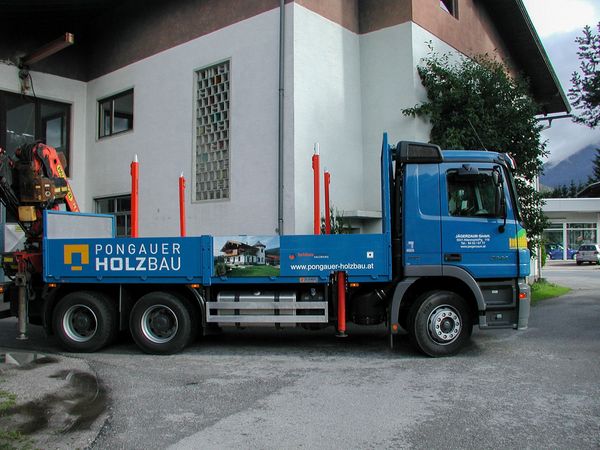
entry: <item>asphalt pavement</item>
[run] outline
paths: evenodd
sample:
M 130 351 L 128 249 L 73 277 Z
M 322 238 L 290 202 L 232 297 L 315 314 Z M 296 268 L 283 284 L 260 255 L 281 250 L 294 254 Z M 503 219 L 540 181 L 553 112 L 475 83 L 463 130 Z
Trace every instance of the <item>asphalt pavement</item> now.
M 231 331 L 202 339 L 180 354 L 160 357 L 141 354 L 130 340 L 91 355 L 62 354 L 54 341 L 32 326 L 28 342 L 14 341 L 14 324 L 9 320 L 0 321 L 0 345 L 5 348 L 34 350 L 73 366 L 55 370 L 51 367 L 59 362 L 37 364 L 38 369 L 22 370 L 18 374 L 33 373 L 44 367 L 37 380 L 13 377 L 20 389 L 34 394 L 46 378 L 58 379 L 79 371 L 94 374 L 95 384 L 88 382 L 86 398 L 97 417 L 82 419 L 92 449 L 301 448 L 480 448 L 588 449 L 600 447 L 600 296 L 600 267 L 551 262 L 542 270 L 545 279 L 572 287 L 574 291 L 560 298 L 543 301 L 533 308 L 528 331 L 474 331 L 469 347 L 453 358 L 433 359 L 417 354 L 403 337 L 395 350 L 389 350 L 384 328 L 353 327 L 349 339 L 335 339 L 330 328 L 317 332 L 300 330 Z M 73 448 L 68 429 L 63 424 L 48 448 Z M 51 387 L 57 393 L 66 389 Z

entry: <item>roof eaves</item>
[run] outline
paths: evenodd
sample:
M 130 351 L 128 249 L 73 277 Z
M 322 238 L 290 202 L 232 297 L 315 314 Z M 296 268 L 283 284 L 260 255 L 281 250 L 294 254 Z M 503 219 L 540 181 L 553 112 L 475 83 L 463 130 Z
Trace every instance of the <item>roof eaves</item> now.
M 534 26 L 522 0 L 514 0 L 519 8 L 521 15 L 527 26 L 531 34 L 531 37 L 536 46 L 549 73 L 557 89 L 565 108 L 565 112 L 569 113 L 571 110 L 571 106 L 553 67 L 545 49 Z M 558 113 L 563 111 L 554 111 Z

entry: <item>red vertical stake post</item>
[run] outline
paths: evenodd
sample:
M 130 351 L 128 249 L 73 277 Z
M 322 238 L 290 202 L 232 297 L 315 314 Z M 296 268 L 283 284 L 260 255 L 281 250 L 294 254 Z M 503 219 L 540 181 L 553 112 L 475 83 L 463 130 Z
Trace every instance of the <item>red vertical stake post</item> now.
M 180 236 L 185 238 L 186 234 L 185 211 L 185 179 L 182 172 L 179 178 L 179 197 L 180 219 Z
M 330 204 L 330 194 L 329 190 L 330 186 L 330 173 L 325 169 L 324 176 L 324 185 L 325 207 L 325 234 L 331 234 L 331 225 Z
M 132 186 L 131 189 L 131 237 L 138 238 L 138 215 L 139 211 L 138 206 L 139 193 L 138 189 L 139 171 L 139 166 L 137 154 L 136 154 L 131 164 L 130 169 Z
M 315 143 L 314 149 L 314 153 L 312 157 L 313 178 L 314 186 L 314 234 L 316 235 L 320 234 L 320 167 L 319 144 Z
M 345 272 L 337 272 L 337 283 L 338 305 L 338 330 L 337 337 L 347 337 L 346 330 L 346 276 Z

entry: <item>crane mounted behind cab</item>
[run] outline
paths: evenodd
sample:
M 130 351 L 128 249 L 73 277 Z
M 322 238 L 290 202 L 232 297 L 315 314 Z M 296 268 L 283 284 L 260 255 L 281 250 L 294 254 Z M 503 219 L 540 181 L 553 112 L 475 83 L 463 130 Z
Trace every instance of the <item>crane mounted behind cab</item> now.
M 18 314 L 21 334 L 27 322 L 44 326 L 68 351 L 93 352 L 113 342 L 121 330 L 128 330 L 141 350 L 150 353 L 168 354 L 180 351 L 195 338 L 217 329 L 268 326 L 280 329 L 297 325 L 310 330 L 334 325 L 338 334 L 344 334 L 346 320 L 361 325 L 386 324 L 392 345 L 394 336 L 405 330 L 417 348 L 431 356 L 453 355 L 467 342 L 473 327 L 526 329 L 529 313 L 529 253 L 513 179 L 514 161 L 505 154 L 483 151 L 443 151 L 435 145 L 409 142 L 390 145 L 384 133 L 381 158 L 382 233 L 338 235 L 215 236 L 115 238 L 115 216 L 56 211 L 62 201 L 71 212 L 77 209 L 62 173 L 58 154 L 42 144 L 21 150 L 14 158 L 1 160 L 5 175 L 2 179 L 2 200 L 12 213 L 26 208 L 21 221 L 28 234 L 25 251 L 4 256 L 3 267 L 15 280 L 4 284 L 4 302 L 10 302 L 13 316 Z

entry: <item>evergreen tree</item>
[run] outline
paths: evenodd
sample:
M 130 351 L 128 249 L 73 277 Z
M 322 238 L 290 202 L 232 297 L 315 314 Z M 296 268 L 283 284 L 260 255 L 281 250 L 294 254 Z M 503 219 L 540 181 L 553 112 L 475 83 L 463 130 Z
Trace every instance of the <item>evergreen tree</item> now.
M 577 54 L 580 61 L 580 71 L 573 73 L 571 78 L 572 86 L 569 90 L 569 97 L 574 107 L 578 109 L 579 113 L 574 112 L 574 120 L 579 123 L 582 123 L 594 128 L 600 123 L 600 21 L 597 26 L 598 34 L 594 34 L 589 26 L 584 27 L 583 32 L 583 36 L 576 38 L 575 42 L 580 45 Z
M 448 55 L 440 56 L 432 52 L 417 69 L 423 85 L 427 91 L 428 101 L 402 111 L 405 115 L 427 118 L 432 126 L 430 141 L 445 148 L 466 149 L 480 149 L 484 147 L 490 151 L 511 152 L 517 161 L 516 183 L 522 207 L 524 222 L 532 248 L 538 244 L 547 221 L 542 211 L 543 197 L 536 189 L 533 180 L 542 169 L 542 157 L 546 155 L 545 145 L 540 136 L 541 126 L 535 117 L 539 109 L 529 95 L 528 86 L 523 79 L 510 77 L 507 67 L 486 55 L 473 58 L 463 58 L 457 63 L 451 63 Z
M 577 191 L 577 187 L 575 184 L 574 180 L 571 180 L 568 190 L 568 198 L 572 198 L 576 197 Z
M 600 148 L 597 148 L 595 157 L 593 161 L 593 174 L 590 178 L 588 184 L 595 182 L 600 181 Z

